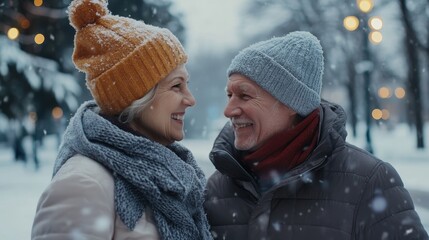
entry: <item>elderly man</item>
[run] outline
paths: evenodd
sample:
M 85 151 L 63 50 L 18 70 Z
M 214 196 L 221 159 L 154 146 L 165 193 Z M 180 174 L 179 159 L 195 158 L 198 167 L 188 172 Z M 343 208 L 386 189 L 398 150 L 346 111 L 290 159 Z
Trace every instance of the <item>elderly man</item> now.
M 229 100 L 223 114 L 231 120 L 221 131 L 214 144 L 210 157 L 217 170 L 208 180 L 205 207 L 214 239 L 258 239 L 342 239 L 428 239 L 412 201 L 398 174 L 391 165 L 376 158 L 367 152 L 346 142 L 346 114 L 340 106 L 321 100 L 320 96 L 324 66 L 323 51 L 318 39 L 308 32 L 293 32 L 284 36 L 257 43 L 243 50 L 233 59 L 228 71 L 227 95 Z

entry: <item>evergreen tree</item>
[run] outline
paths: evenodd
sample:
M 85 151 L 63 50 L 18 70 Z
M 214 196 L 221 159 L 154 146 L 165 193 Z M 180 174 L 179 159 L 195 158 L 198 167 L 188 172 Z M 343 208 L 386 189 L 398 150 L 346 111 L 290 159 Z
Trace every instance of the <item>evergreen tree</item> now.
M 83 100 L 90 98 L 89 91 L 80 91 L 86 88 L 83 74 L 79 74 L 72 62 L 71 57 L 73 49 L 73 42 L 75 30 L 69 24 L 67 9 L 71 1 L 67 0 L 60 1 L 56 0 L 10 0 L 0 3 L 0 114 L 11 121 L 17 121 L 21 122 L 29 117 L 36 123 L 32 135 L 35 142 L 40 142 L 46 134 L 57 133 L 58 121 L 55 117 L 68 118 Z M 108 5 L 113 14 L 132 17 L 150 24 L 162 27 L 167 27 L 183 41 L 184 27 L 178 16 L 172 14 L 170 10 L 172 1 L 129 1 L 111 0 Z M 58 115 L 58 108 L 63 113 Z

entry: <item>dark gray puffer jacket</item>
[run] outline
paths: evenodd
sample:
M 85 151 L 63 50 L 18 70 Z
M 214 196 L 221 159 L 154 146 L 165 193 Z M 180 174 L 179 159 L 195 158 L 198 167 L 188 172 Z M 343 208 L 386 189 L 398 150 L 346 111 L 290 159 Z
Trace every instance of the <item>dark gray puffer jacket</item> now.
M 292 170 L 275 186 L 263 193 L 259 192 L 258 181 L 236 161 L 241 153 L 233 147 L 234 135 L 230 125 L 226 125 L 216 140 L 210 157 L 217 170 L 208 180 L 205 207 L 214 239 L 255 240 L 293 239 L 298 240 L 320 239 L 327 240 L 346 240 L 429 239 L 414 208 L 411 197 L 404 187 L 400 177 L 391 165 L 378 159 L 366 152 L 345 142 L 346 135 L 345 126 L 346 117 L 342 108 L 331 103 L 323 102 L 320 108 L 320 134 L 318 144 L 307 160 Z

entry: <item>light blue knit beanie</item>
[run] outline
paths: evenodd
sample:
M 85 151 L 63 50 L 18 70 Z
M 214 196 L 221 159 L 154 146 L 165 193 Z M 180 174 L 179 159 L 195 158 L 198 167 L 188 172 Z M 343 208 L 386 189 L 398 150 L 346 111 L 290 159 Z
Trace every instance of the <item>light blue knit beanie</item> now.
M 282 37 L 277 37 L 254 44 L 242 50 L 232 61 L 227 71 L 228 76 L 234 73 L 239 73 L 249 78 L 254 81 L 278 100 L 295 111 L 302 116 L 306 116 L 319 106 L 321 99 L 320 95 L 322 84 L 322 78 L 324 67 L 323 51 L 319 41 L 315 36 L 308 32 L 296 31 L 288 34 Z

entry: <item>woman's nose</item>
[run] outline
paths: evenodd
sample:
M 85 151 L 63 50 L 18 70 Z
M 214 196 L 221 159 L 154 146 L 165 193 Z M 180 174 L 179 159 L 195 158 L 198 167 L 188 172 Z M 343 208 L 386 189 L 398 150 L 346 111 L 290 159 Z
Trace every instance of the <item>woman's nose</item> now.
M 184 103 L 189 106 L 190 106 L 190 107 L 195 105 L 196 104 L 196 100 L 190 91 L 189 90 L 185 96 L 184 101 Z

